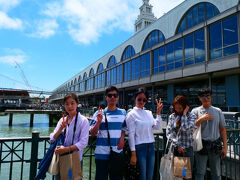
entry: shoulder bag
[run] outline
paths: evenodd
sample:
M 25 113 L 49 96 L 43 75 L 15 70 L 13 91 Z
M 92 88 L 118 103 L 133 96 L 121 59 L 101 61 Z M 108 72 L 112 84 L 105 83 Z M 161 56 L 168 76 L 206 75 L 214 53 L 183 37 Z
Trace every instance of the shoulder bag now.
M 193 137 L 193 150 L 196 151 L 200 151 L 203 147 L 202 141 L 201 130 L 201 123 L 200 126 L 199 126 L 194 130 Z M 200 116 L 199 110 L 198 109 L 198 119 Z
M 82 173 L 80 160 L 79 153 L 78 151 L 74 152 L 70 152 L 65 154 L 60 155 L 59 157 L 59 161 L 60 173 L 61 179 L 66 180 L 71 180 L 69 179 L 76 180 L 81 180 L 82 178 Z M 75 119 L 74 129 L 73 133 L 72 144 L 74 144 L 74 140 L 76 128 L 76 126 L 78 118 L 78 112 Z M 65 132 L 66 134 L 66 129 Z

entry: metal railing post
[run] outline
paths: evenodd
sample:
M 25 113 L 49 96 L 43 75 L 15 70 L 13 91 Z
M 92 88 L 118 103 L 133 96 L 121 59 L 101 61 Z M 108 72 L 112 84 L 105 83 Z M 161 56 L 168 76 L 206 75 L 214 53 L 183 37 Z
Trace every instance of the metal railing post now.
M 37 169 L 38 153 L 39 137 L 39 132 L 37 131 L 33 131 L 32 134 L 32 138 L 31 153 L 30 168 L 30 174 L 29 178 L 30 176 L 29 180 L 34 180 L 34 178 L 36 175 Z

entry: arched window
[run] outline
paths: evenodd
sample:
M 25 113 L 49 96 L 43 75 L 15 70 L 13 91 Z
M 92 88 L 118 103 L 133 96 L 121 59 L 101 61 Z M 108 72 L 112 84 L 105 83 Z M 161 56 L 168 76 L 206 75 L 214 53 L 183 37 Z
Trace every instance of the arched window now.
M 92 77 L 88 79 L 87 82 L 87 91 L 94 89 L 93 88 L 93 81 L 94 77 L 93 79 L 94 71 L 92 67 L 89 74 L 89 77 Z
M 97 73 L 99 73 L 103 71 L 104 69 L 103 68 L 103 64 L 101 62 L 98 66 Z
M 188 10 L 182 18 L 178 26 L 175 34 L 177 34 L 186 30 L 216 15 L 220 13 L 217 7 L 210 3 L 204 2 L 205 3 L 200 3 L 194 6 Z
M 99 88 L 103 88 L 105 85 L 105 73 L 101 71 L 105 70 L 103 69 L 103 65 L 104 64 L 100 63 L 97 70 L 97 73 L 100 73 L 96 76 L 95 77 L 95 89 Z
M 92 77 L 94 75 L 94 71 L 92 67 L 89 74 L 89 77 Z
M 149 49 L 150 48 L 164 41 L 165 40 L 165 36 L 163 34 L 160 30 L 153 30 L 147 37 L 144 42 L 142 49 L 143 50 Z
M 80 82 L 82 80 L 81 75 L 78 77 L 78 82 Z
M 75 78 L 74 82 L 74 86 L 77 82 L 77 78 Z
M 111 56 L 108 62 L 107 66 L 108 68 L 114 66 L 116 64 L 116 60 L 115 56 Z
M 83 78 L 84 81 L 87 77 L 87 73 L 85 71 Z
M 126 47 L 123 53 L 122 57 L 122 61 L 123 61 L 135 55 L 135 51 L 133 47 L 130 45 Z

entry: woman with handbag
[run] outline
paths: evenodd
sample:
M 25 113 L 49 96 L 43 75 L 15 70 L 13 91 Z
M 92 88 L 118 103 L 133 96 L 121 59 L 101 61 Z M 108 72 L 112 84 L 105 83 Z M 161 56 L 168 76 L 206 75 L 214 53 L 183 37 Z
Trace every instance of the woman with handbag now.
M 89 129 L 89 123 L 86 117 L 82 116 L 77 110 L 78 104 L 78 100 L 77 96 L 73 93 L 68 93 L 64 98 L 64 107 L 68 115 L 60 119 L 53 133 L 50 134 L 50 141 L 53 142 L 58 138 L 60 134 L 64 134 L 65 138 L 63 146 L 56 146 L 55 153 L 60 155 L 60 178 L 58 174 L 54 179 L 63 179 L 61 180 L 70 179 L 77 180 L 82 178 L 81 165 L 82 157 L 84 148 L 88 145 Z
M 193 133 L 195 126 L 196 117 L 193 113 L 189 112 L 189 106 L 188 101 L 186 97 L 181 95 L 177 95 L 174 99 L 172 103 L 172 113 L 169 117 L 169 119 L 166 131 L 167 138 L 172 141 L 174 149 L 173 155 L 177 157 L 190 157 L 190 161 L 188 164 L 188 168 L 184 167 L 181 167 L 178 177 L 179 177 L 179 175 L 185 179 L 191 179 L 192 174 L 193 160 Z M 180 167 L 176 165 L 175 160 L 179 160 L 178 159 L 174 159 L 174 164 L 175 162 L 174 169 L 178 168 Z M 174 173 L 176 176 L 175 172 Z
M 151 111 L 144 109 L 144 106 L 147 102 L 148 95 L 146 90 L 143 88 L 139 88 L 135 95 L 135 101 L 136 105 L 127 115 L 126 121 L 128 130 L 129 144 L 131 151 L 131 157 L 130 164 L 135 166 L 137 162 L 140 169 L 140 180 L 152 180 L 153 176 L 155 158 L 154 143 L 154 137 L 153 130 L 159 130 L 161 127 L 162 118 L 161 117 L 161 111 L 163 106 L 161 100 L 157 100 L 157 117 L 155 120 Z

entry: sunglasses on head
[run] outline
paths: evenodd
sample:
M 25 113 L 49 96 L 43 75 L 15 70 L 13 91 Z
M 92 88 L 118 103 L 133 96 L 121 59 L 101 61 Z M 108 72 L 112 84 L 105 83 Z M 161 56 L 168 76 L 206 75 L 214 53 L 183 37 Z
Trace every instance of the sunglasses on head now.
M 205 95 L 199 96 L 202 98 L 208 98 L 208 99 L 212 96 L 208 94 L 209 95 Z
M 116 98 L 120 95 L 116 94 L 107 94 L 107 97 L 112 98 L 112 97 Z
M 138 98 L 137 101 L 139 102 L 143 101 L 145 104 L 147 101 L 147 99 L 142 98 Z

